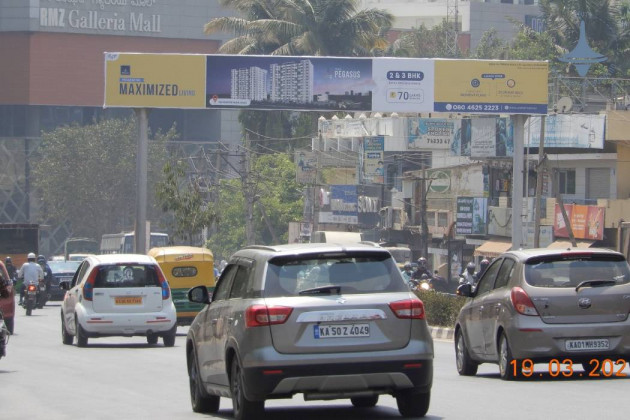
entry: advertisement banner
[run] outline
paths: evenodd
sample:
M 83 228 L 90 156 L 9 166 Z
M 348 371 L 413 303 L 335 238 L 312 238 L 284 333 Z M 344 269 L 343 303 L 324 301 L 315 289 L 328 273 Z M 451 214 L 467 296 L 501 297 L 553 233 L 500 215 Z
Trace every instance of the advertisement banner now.
M 548 63 L 539 61 L 468 60 L 435 60 L 435 98 L 434 111 L 441 112 L 490 113 L 495 114 L 546 114 L 548 99 Z
M 545 124 L 544 147 L 553 147 L 588 148 L 603 149 L 604 145 L 605 127 L 606 115 L 584 114 L 558 114 L 546 116 Z M 539 147 L 540 143 L 540 135 L 541 117 L 536 116 L 534 117 L 529 117 L 525 125 L 526 132 L 525 147 Z
M 565 209 L 569 221 L 570 221 L 573 234 L 576 239 L 603 240 L 603 233 L 605 210 L 603 207 L 592 206 L 572 204 L 565 204 Z M 553 225 L 554 236 L 567 238 L 569 237 L 567 229 L 559 204 L 557 202 L 555 208 L 554 227 Z
M 513 156 L 514 150 L 513 127 L 510 118 L 502 117 L 496 117 L 492 118 L 484 117 L 473 117 L 460 120 L 459 125 L 456 121 L 456 130 L 450 148 L 453 155 L 478 158 L 501 157 L 509 157 Z
M 328 223 L 335 223 L 358 224 L 358 200 L 357 187 L 353 185 L 330 185 L 330 205 L 332 216 Z
M 367 137 L 363 139 L 363 148 L 364 152 L 363 167 L 363 179 L 368 182 L 381 184 L 384 183 L 384 136 L 377 136 L 375 137 Z
M 160 108 L 203 108 L 205 100 L 205 55 L 153 54 L 117 53 L 105 53 L 105 107 L 137 107 Z
M 547 114 L 547 63 L 531 61 L 471 60 L 458 60 L 415 58 L 358 58 L 289 56 L 153 54 L 105 53 L 105 107 L 192 108 L 288 110 L 304 110 L 394 112 L 463 112 L 477 114 Z M 363 126 L 357 125 L 342 128 L 353 136 L 363 132 Z
M 317 168 L 317 156 L 316 152 L 310 151 L 295 151 L 296 173 L 296 179 L 298 183 L 311 184 L 316 184 Z
M 408 118 L 407 124 L 408 128 L 408 149 L 425 149 L 448 150 L 454 140 L 456 132 L 460 125 L 460 120 L 454 119 L 438 119 L 416 118 Z
M 487 208 L 488 198 L 470 197 L 457 197 L 456 233 L 457 235 L 480 234 L 486 234 Z

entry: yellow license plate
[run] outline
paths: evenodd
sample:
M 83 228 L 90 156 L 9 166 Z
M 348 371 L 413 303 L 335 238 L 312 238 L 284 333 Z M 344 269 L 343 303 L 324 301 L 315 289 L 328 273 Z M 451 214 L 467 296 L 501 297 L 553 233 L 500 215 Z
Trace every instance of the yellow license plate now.
M 123 297 L 115 297 L 115 304 L 118 305 L 141 305 L 142 303 L 142 297 L 140 296 L 127 296 Z

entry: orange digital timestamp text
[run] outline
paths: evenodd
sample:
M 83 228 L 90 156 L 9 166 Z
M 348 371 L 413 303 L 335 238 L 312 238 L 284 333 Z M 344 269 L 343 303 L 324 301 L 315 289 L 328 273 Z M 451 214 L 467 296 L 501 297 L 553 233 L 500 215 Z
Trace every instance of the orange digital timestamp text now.
M 547 373 L 552 377 L 624 377 L 628 376 L 624 371 L 629 363 L 624 359 L 592 359 L 587 362 L 582 362 L 578 364 L 583 370 L 575 370 L 573 360 L 568 359 L 552 359 L 547 364 Z M 534 362 L 530 359 L 524 359 L 520 360 L 513 360 L 509 363 L 515 377 L 520 376 L 527 378 L 531 377 L 535 377 L 534 366 Z M 544 374 L 540 372 L 538 374 L 541 378 Z

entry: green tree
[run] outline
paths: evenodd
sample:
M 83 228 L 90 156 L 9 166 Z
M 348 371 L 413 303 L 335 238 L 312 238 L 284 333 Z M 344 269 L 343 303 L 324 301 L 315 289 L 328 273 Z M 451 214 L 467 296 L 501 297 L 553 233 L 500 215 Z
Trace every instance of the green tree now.
M 286 243 L 288 239 L 288 222 L 301 220 L 303 207 L 301 187 L 295 180 L 295 166 L 287 154 L 277 153 L 258 156 L 252 163 L 252 170 L 246 179 L 231 179 L 222 181 L 216 204 L 221 222 L 216 224 L 216 229 L 207 243 L 207 247 L 213 251 L 217 259 L 222 258 L 226 259 L 234 252 L 247 244 L 245 226 L 243 222 L 246 212 L 246 201 L 242 192 L 246 186 L 254 204 L 255 242 L 261 244 Z M 246 181 L 249 185 L 243 186 Z
M 431 58 L 439 57 L 442 58 L 454 58 L 449 51 L 446 34 L 449 28 L 445 20 L 440 24 L 429 29 L 424 24 L 417 28 L 402 34 L 399 39 L 394 42 L 387 51 L 387 55 L 402 57 Z
M 216 18 L 207 23 L 204 28 L 205 33 L 230 32 L 238 35 L 220 46 L 219 52 L 233 54 L 311 55 L 324 56 L 367 56 L 376 50 L 381 50 L 387 48 L 387 42 L 384 36 L 391 26 L 394 17 L 387 11 L 376 9 L 357 10 L 357 0 L 219 0 L 221 5 L 233 8 L 246 17 L 224 17 Z
M 484 32 L 476 48 L 472 58 L 483 59 L 506 59 L 507 52 L 507 48 L 504 41 L 498 36 L 497 30 L 493 28 Z
M 169 224 L 174 236 L 182 239 L 190 245 L 195 245 L 195 239 L 199 237 L 203 228 L 212 226 L 217 220 L 217 214 L 216 207 L 212 205 L 207 198 L 207 192 L 203 192 L 198 180 L 189 178 L 186 172 L 189 165 L 182 161 L 178 161 L 174 163 L 168 162 L 163 167 L 164 178 L 156 187 L 158 201 L 164 213 L 171 213 L 172 218 Z
M 47 219 L 41 222 L 56 223 L 69 223 L 74 235 L 98 238 L 105 233 L 119 232 L 133 226 L 136 206 L 136 168 L 137 130 L 135 116 L 125 119 L 105 119 L 86 126 L 75 125 L 60 127 L 42 134 L 42 143 L 39 149 L 40 153 L 33 170 L 34 185 L 41 192 L 42 208 Z M 155 182 L 161 178 L 161 169 L 166 159 L 165 142 L 176 137 L 174 128 L 165 134 L 157 133 L 149 143 L 148 176 L 150 193 Z M 160 213 L 151 203 L 155 202 L 154 194 L 149 193 L 147 215 L 149 219 L 158 220 Z

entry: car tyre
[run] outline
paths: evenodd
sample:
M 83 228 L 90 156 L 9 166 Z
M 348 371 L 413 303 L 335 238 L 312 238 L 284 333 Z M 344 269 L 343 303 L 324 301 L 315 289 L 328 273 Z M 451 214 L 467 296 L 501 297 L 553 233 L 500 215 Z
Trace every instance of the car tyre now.
M 364 397 L 354 397 L 350 399 L 353 406 L 359 408 L 369 408 L 373 407 L 377 405 L 379 399 L 379 395 L 372 395 L 374 396 Z
M 4 321 L 7 329 L 11 335 L 14 333 L 14 318 L 12 317 L 8 318 L 5 318 Z
M 521 371 L 519 363 L 516 363 L 513 357 L 506 334 L 502 333 L 500 338 L 499 347 L 499 363 L 500 375 L 501 379 L 506 380 L 512 380 L 516 379 L 519 375 Z
M 163 335 L 163 342 L 165 347 L 173 347 L 175 343 L 176 337 L 177 326 L 176 324 L 172 327 L 173 328 Z
M 149 345 L 153 345 L 157 344 L 158 340 L 159 337 L 155 334 L 149 334 L 146 336 L 147 342 Z
M 70 334 L 67 331 L 63 315 L 62 313 L 61 318 L 61 327 L 62 341 L 64 345 L 72 345 L 73 343 L 74 337 Z
M 75 320 L 76 325 L 77 337 L 77 346 L 80 347 L 87 347 L 88 342 L 88 338 L 85 332 L 79 323 L 78 320 Z
M 244 391 L 245 385 L 245 381 L 241 365 L 238 357 L 234 357 L 231 367 L 230 384 L 230 389 L 232 398 L 234 419 L 239 420 L 256 419 L 262 416 L 264 409 L 264 401 L 251 401 L 246 398 Z
M 188 365 L 189 382 L 191 401 L 192 411 L 199 413 L 214 413 L 218 412 L 220 404 L 220 397 L 208 395 L 206 391 L 203 388 L 202 384 L 195 352 L 192 350 L 188 359 Z
M 478 368 L 478 363 L 474 362 L 471 358 L 465 343 L 465 340 L 461 329 L 458 329 L 456 333 L 455 342 L 456 363 L 457 369 L 459 374 L 463 376 L 472 376 L 476 375 Z
M 424 417 L 428 410 L 430 403 L 430 392 L 423 393 L 415 392 L 404 392 L 396 395 L 397 407 L 402 417 Z

